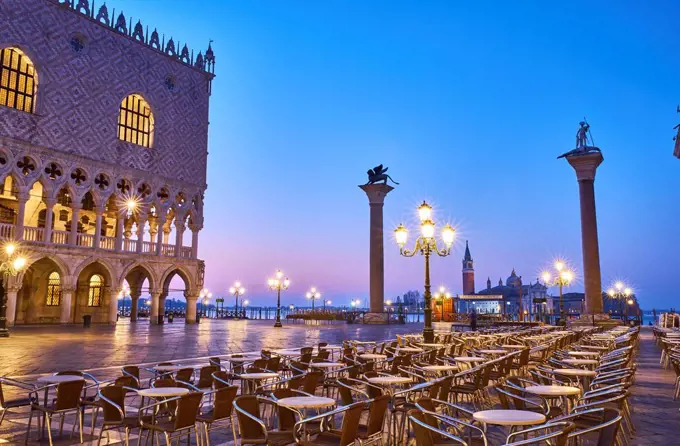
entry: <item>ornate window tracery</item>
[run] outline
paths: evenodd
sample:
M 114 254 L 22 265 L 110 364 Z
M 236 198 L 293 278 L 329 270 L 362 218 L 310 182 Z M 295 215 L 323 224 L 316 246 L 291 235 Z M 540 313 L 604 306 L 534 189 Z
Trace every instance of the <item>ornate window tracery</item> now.
M 154 123 L 154 118 L 148 103 L 139 95 L 133 94 L 126 97 L 121 103 L 118 124 L 118 139 L 145 147 L 151 147 L 153 143 Z
M 102 276 L 98 274 L 95 274 L 90 277 L 89 283 L 88 296 L 88 306 L 93 307 L 97 307 L 101 306 L 101 301 L 103 293 L 104 285 L 104 280 Z
M 61 302 L 61 298 L 62 294 L 61 289 L 61 279 L 59 273 L 55 271 L 51 272 L 48 277 L 46 300 L 46 306 L 59 306 Z
M 22 52 L 15 48 L 5 48 L 0 51 L 0 105 L 9 107 L 30 113 L 34 111 L 35 96 L 37 88 L 37 78 L 34 65 L 28 57 Z

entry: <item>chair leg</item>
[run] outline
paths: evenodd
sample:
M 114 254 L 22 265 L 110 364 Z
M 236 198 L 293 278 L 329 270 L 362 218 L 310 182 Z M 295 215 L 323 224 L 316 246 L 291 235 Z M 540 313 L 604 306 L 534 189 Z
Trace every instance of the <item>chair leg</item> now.
M 97 446 L 99 446 L 101 445 L 101 441 L 103 436 L 103 434 L 105 430 L 104 426 L 101 427 L 100 433 L 98 437 Z
M 31 408 L 29 416 L 29 418 L 26 435 L 25 442 L 26 446 L 28 443 L 28 442 L 30 434 L 30 430 L 32 421 L 33 413 L 33 408 Z
M 83 444 L 83 429 L 84 415 L 83 411 L 78 411 L 79 431 L 80 443 Z
M 0 426 L 1 426 L 6 414 L 7 410 L 6 409 L 2 409 L 1 408 L 2 412 L 0 415 Z
M 47 429 L 49 444 L 51 446 L 53 445 L 53 443 L 51 431 L 51 418 L 49 414 L 45 414 L 46 418 Z

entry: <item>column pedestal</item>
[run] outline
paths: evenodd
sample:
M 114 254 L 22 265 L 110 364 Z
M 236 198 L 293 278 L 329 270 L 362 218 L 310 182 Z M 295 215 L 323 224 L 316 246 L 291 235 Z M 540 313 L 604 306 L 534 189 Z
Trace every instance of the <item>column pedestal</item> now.
M 67 324 L 71 323 L 71 306 L 73 293 L 75 292 L 75 289 L 62 289 L 62 293 L 60 307 L 60 324 Z
M 6 308 L 6 323 L 7 327 L 11 327 L 15 325 L 16 308 L 17 300 L 18 288 L 8 288 L 5 290 Z
M 359 186 L 366 194 L 369 200 L 370 214 L 369 262 L 370 286 L 370 304 L 369 308 L 370 312 L 364 315 L 364 323 L 384 323 L 388 322 L 387 314 L 384 313 L 384 251 L 383 228 L 383 214 L 384 200 L 386 196 L 394 187 L 384 184 L 373 184 Z
M 196 324 L 197 304 L 198 296 L 186 296 L 186 315 L 185 324 Z
M 571 325 L 607 325 L 611 324 L 618 325 L 618 321 L 611 321 L 603 311 L 603 305 L 597 224 L 595 200 L 594 183 L 597 168 L 603 161 L 603 155 L 599 152 L 580 155 L 574 155 L 566 157 L 570 165 L 574 168 L 579 186 L 583 266 L 583 271 L 585 294 L 585 312 L 578 321 L 574 321 Z
M 156 292 L 151 292 L 151 306 L 150 323 L 156 325 L 154 324 L 158 324 L 159 306 L 160 294 L 162 293 Z

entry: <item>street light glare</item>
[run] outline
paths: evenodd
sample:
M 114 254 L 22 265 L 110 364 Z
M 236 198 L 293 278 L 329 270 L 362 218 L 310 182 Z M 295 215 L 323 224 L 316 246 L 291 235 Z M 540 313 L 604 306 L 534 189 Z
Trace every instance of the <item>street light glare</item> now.
M 633 293 L 631 288 L 625 288 L 624 291 L 624 295 L 627 297 L 631 296 L 632 294 Z
M 573 274 L 571 271 L 567 270 L 561 272 L 561 276 L 562 278 L 566 283 L 567 284 L 573 280 Z
M 424 238 L 430 239 L 434 237 L 435 231 L 435 225 L 433 221 L 431 220 L 426 220 L 421 223 L 421 233 Z
M 608 289 L 607 293 L 610 297 L 614 297 L 616 293 L 615 293 L 614 289 L 610 288 L 611 289 Z
M 247 290 L 243 287 L 240 287 L 238 291 L 240 295 L 244 295 L 246 291 Z
M 559 260 L 557 260 L 554 265 L 555 268 L 558 272 L 563 270 L 565 266 L 564 262 Z
M 279 279 L 281 279 L 283 276 L 284 275 L 282 271 L 281 270 L 277 270 L 276 274 L 276 278 Z
M 20 257 L 14 260 L 14 269 L 18 271 L 22 269 L 26 264 L 26 260 L 24 257 Z
M 12 243 L 8 243 L 5 247 L 5 251 L 8 256 L 12 256 L 16 249 L 16 245 Z
M 446 246 L 450 248 L 453 243 L 455 240 L 455 230 L 450 224 L 446 224 L 443 230 L 442 231 L 442 239 Z
M 236 289 L 233 287 L 232 286 L 229 290 L 230 295 L 231 294 L 235 294 L 236 293 Z
M 546 284 L 550 282 L 551 280 L 551 275 L 549 272 L 545 271 L 541 274 L 543 280 Z
M 408 237 L 408 231 L 406 227 L 402 224 L 400 224 L 395 230 L 395 235 L 396 241 L 399 246 L 402 246 L 406 244 Z
M 624 286 L 623 282 L 619 281 L 617 281 L 614 286 L 619 291 L 621 291 L 624 287 Z
M 423 222 L 431 219 L 432 215 L 432 207 L 424 201 L 423 202 L 418 208 L 418 212 L 421 222 Z

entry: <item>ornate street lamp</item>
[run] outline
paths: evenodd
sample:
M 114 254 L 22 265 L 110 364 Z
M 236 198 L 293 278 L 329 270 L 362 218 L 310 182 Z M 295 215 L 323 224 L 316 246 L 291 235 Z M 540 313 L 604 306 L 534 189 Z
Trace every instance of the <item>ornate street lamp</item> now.
M 244 295 L 246 291 L 246 289 L 241 285 L 240 281 L 236 281 L 233 286 L 229 288 L 229 293 L 235 297 L 235 303 L 234 318 L 238 318 L 238 305 L 239 297 Z
M 451 299 L 452 297 L 451 293 L 447 291 L 444 286 L 440 286 L 439 290 L 433 295 L 435 302 L 435 306 L 439 301 L 441 309 L 441 317 L 440 321 L 444 321 L 444 299 Z
M 399 246 L 401 255 L 407 257 L 412 257 L 419 253 L 425 257 L 425 285 L 424 301 L 425 324 L 423 332 L 423 338 L 426 343 L 432 343 L 434 339 L 434 332 L 432 326 L 432 317 L 430 283 L 430 255 L 434 253 L 442 257 L 449 256 L 455 237 L 455 230 L 447 223 L 443 229 L 441 236 L 444 246 L 443 250 L 439 248 L 435 237 L 435 224 L 432 218 L 432 207 L 425 202 L 418 207 L 418 212 L 421 223 L 420 230 L 421 234 L 416 240 L 414 248 L 410 250 L 404 248 L 408 238 L 408 229 L 401 223 L 395 231 L 396 241 Z
M 559 286 L 559 299 L 560 321 L 560 325 L 566 325 L 566 316 L 564 311 L 563 298 L 563 287 L 570 285 L 574 278 L 574 272 L 570 269 L 568 267 L 565 262 L 561 260 L 557 260 L 554 264 L 554 268 L 555 272 L 545 271 L 540 275 L 546 287 L 555 286 Z
M 323 302 L 324 306 L 323 308 L 325 312 L 326 309 L 326 305 L 330 305 L 329 306 L 333 303 L 332 302 L 331 300 L 324 300 Z
M 619 301 L 619 307 L 620 317 L 623 322 L 624 319 L 623 311 L 624 307 L 624 302 L 630 299 L 633 294 L 633 290 L 621 281 L 616 281 L 613 286 L 608 289 L 607 293 L 610 298 L 614 299 Z
M 312 312 L 314 311 L 314 306 L 315 300 L 322 298 L 321 297 L 321 293 L 314 287 L 312 287 L 306 294 L 306 299 L 311 300 L 311 304 Z M 325 301 L 324 303 L 324 309 L 325 307 Z
M 118 295 L 118 300 L 122 300 L 122 312 L 123 316 L 125 314 L 126 306 L 126 298 L 131 296 L 130 295 L 130 289 L 128 285 L 124 284 L 122 289 L 121 290 Z
M 277 291 L 277 304 L 276 319 L 274 327 L 282 327 L 280 315 L 281 315 L 281 291 L 287 290 L 290 284 L 289 278 L 285 277 L 281 270 L 277 270 L 275 274 L 275 278 L 268 279 L 268 284 L 270 291 Z
M 212 296 L 212 294 L 207 288 L 203 288 L 199 294 L 200 301 L 202 305 L 202 316 L 206 317 L 206 313 L 207 305 L 209 300 Z
M 8 280 L 10 276 L 16 276 L 26 267 L 26 258 L 17 254 L 17 247 L 14 243 L 10 243 L 6 244 L 3 253 L 4 255 L 0 264 L 0 274 L 2 274 L 3 289 L 3 293 L 0 299 L 0 337 L 8 337 L 10 335 L 7 324 L 7 317 L 6 313 L 7 309 L 7 304 L 6 291 L 8 284 Z

